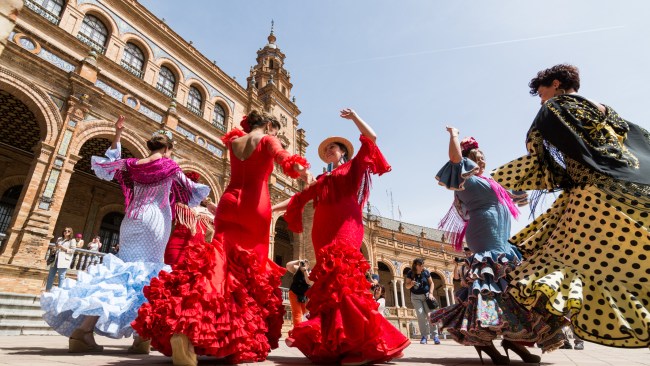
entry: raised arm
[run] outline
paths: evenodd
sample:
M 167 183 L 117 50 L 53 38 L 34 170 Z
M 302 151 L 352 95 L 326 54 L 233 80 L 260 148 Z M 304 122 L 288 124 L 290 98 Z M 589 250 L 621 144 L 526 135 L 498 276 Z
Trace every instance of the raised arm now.
M 341 110 L 340 115 L 342 118 L 352 120 L 355 124 L 359 130 L 362 135 L 370 139 L 375 143 L 377 136 L 373 129 L 362 119 L 358 115 L 355 111 L 349 108 Z
M 459 139 L 458 140 L 459 133 L 458 129 L 451 126 L 446 126 L 446 130 L 448 131 L 450 136 L 449 145 L 449 160 L 453 163 L 458 163 L 462 161 L 462 154 Z
M 292 155 L 283 148 L 279 140 L 273 136 L 266 136 L 265 139 L 268 151 L 273 157 L 276 163 L 282 167 L 284 174 L 285 174 L 293 178 L 299 178 L 309 184 L 313 181 L 313 177 L 307 168 L 309 168 L 309 164 L 305 158 L 296 154 Z
M 275 212 L 282 212 L 286 211 L 291 199 L 292 198 L 289 198 L 285 200 L 272 206 L 272 211 Z
M 124 115 L 120 115 L 115 123 L 115 134 L 111 147 L 111 149 L 117 149 L 118 145 L 119 144 L 121 139 L 121 135 L 124 129 L 124 125 L 125 117 Z

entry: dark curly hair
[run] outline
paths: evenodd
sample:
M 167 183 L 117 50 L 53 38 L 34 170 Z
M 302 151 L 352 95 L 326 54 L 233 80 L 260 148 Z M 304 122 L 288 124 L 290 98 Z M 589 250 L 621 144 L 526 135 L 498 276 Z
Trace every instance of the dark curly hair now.
M 580 82 L 579 71 L 577 67 L 569 64 L 559 64 L 549 68 L 538 72 L 536 77 L 531 80 L 528 85 L 530 88 L 530 94 L 534 96 L 538 95 L 538 88 L 541 86 L 551 86 L 554 80 L 558 80 L 560 83 L 560 88 L 565 90 L 572 89 L 578 91 L 580 87 Z
M 165 148 L 172 149 L 174 145 L 172 140 L 167 136 L 163 134 L 155 134 L 151 139 L 146 142 L 148 149 L 153 152 L 154 151 Z

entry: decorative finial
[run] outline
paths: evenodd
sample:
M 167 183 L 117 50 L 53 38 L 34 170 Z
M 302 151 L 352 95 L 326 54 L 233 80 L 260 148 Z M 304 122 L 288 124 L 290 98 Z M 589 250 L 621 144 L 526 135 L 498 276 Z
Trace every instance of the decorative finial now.
M 294 95 L 292 98 L 292 101 L 295 105 L 296 101 L 296 97 Z
M 276 38 L 274 35 L 274 22 L 272 19 L 271 26 L 271 31 L 267 39 L 268 39 L 269 44 L 274 44 L 276 40 Z
M 274 84 L 274 79 L 272 74 L 271 73 L 270 78 L 268 82 L 268 84 Z

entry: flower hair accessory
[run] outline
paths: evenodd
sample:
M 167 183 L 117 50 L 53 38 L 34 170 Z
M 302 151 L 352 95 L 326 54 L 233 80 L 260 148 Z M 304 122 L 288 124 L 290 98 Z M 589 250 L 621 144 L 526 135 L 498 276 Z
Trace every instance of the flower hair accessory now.
M 473 149 L 478 149 L 479 145 L 477 141 L 472 137 L 465 137 L 460 143 L 461 149 L 463 153 L 467 152 Z
M 173 136 L 171 132 L 172 131 L 164 130 L 156 130 L 152 135 L 152 137 L 154 137 L 158 135 L 163 135 L 169 138 L 169 140 L 173 140 Z
M 196 183 L 199 181 L 200 177 L 199 173 L 192 171 L 185 171 L 184 173 L 187 178 Z
M 244 132 L 249 133 L 251 130 L 250 124 L 248 122 L 248 117 L 246 114 L 242 119 L 240 123 L 241 126 Z

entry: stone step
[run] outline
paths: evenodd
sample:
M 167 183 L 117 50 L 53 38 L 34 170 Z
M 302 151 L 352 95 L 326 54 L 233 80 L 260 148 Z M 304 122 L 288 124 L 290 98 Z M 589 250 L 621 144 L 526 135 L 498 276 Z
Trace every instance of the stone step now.
M 0 305 L 18 305 L 30 307 L 35 307 L 40 308 L 40 296 L 20 294 L 0 292 Z
M 49 325 L 41 318 L 31 318 L 13 317 L 8 318 L 0 318 L 0 326 L 9 327 L 37 328 L 49 328 Z
M 30 307 L 29 308 L 25 307 L 7 307 L 0 305 L 0 318 L 7 317 L 35 318 L 41 318 L 44 312 L 38 307 L 34 308 Z
M 0 325 L 0 336 L 30 335 L 59 335 L 55 331 L 48 327 L 34 327 L 12 326 L 6 326 Z

